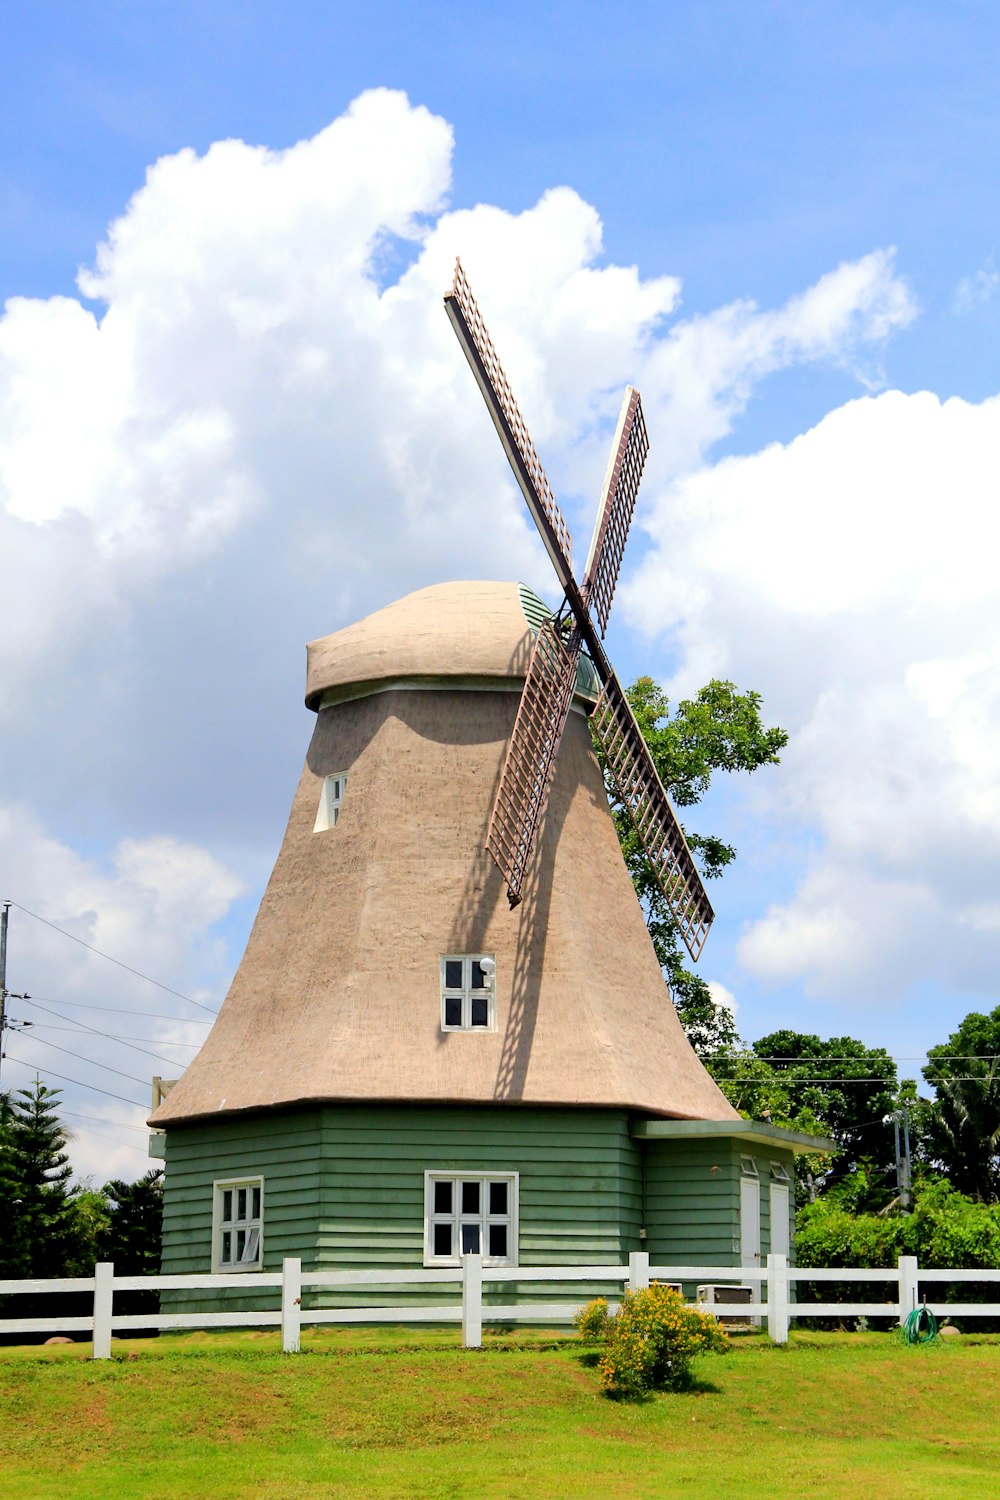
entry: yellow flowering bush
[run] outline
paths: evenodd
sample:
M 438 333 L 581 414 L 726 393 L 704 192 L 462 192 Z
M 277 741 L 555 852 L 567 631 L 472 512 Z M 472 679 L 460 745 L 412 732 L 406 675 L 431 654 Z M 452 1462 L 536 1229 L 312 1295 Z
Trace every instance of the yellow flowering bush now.
M 611 1396 L 634 1397 L 652 1389 L 683 1389 L 691 1383 L 690 1363 L 697 1354 L 727 1352 L 729 1345 L 727 1334 L 712 1315 L 687 1305 L 674 1289 L 653 1283 L 648 1289 L 625 1293 L 618 1314 L 609 1315 L 606 1299 L 596 1299 L 581 1310 L 575 1319 L 584 1339 L 605 1344 L 598 1366 L 603 1387 Z

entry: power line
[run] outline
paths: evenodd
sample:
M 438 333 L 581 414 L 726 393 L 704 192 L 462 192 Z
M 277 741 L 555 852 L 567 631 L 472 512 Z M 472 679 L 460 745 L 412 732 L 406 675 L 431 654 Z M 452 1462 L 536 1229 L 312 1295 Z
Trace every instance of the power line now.
M 104 1071 L 109 1071 L 130 1081 L 134 1081 L 144 1087 L 147 1080 L 130 1075 L 103 1063 L 94 1062 L 93 1060 L 80 1058 L 78 1054 L 50 1042 L 38 1036 L 35 1040 L 40 1044 L 61 1052 L 78 1060 L 82 1060 Z
M 148 1038 L 105 1033 L 92 1028 L 85 1028 L 95 1034 L 114 1042 L 158 1041 L 162 1045 L 167 1045 L 173 1047 L 185 1047 L 196 1049 L 200 1047 L 201 1043 L 180 1042 L 167 1039 Z M 55 1026 L 48 1023 L 37 1023 L 32 1023 L 31 1029 L 35 1031 L 54 1031 L 78 1034 L 79 1025 Z M 157 1058 L 158 1054 L 146 1052 L 146 1054 Z M 140 1047 L 133 1050 L 144 1051 Z M 56 1012 L 46 1012 L 52 1014 Z
M 146 1048 L 136 1046 L 133 1042 L 111 1036 L 107 1033 L 81 1022 L 74 1022 L 75 1026 L 97 1036 L 110 1041 L 120 1042 L 131 1049 L 172 1066 L 176 1066 L 176 1060 L 169 1059 Z M 32 999 L 31 1003 L 44 1013 L 54 1015 L 59 1019 L 72 1019 L 61 1016 L 58 1011 L 54 1011 Z M 45 1027 L 43 1022 L 41 1029 L 58 1029 Z
M 48 1067 L 45 1071 L 47 1075 L 58 1078 L 62 1081 L 97 1092 L 140 1109 L 148 1107 L 142 1102 L 133 1100 L 104 1089 L 58 1073 Z M 28 1068 L 33 1068 L 37 1074 L 39 1070 L 36 1065 L 27 1063 L 22 1059 L 6 1052 L 6 1055 L 11 1061 L 15 1061 Z
M 70 1002 L 60 998 L 54 1001 L 49 997 L 41 997 L 44 1002 L 56 1004 L 68 1008 L 79 1008 L 156 1019 L 176 1022 L 180 1020 L 186 1026 L 195 1024 L 206 1025 L 213 1025 L 209 1020 L 204 1022 L 197 1018 L 180 1018 L 175 1015 L 167 1013 L 153 1013 L 145 1011 L 138 1011 L 131 1007 L 112 1007 L 89 1002 Z
M 716 1083 L 737 1083 L 741 1085 L 776 1086 L 789 1086 L 799 1084 L 849 1084 L 853 1083 L 880 1084 L 890 1090 L 895 1086 L 891 1080 L 886 1080 L 882 1075 L 856 1075 L 852 1077 L 838 1078 L 821 1077 L 815 1078 L 803 1078 L 792 1075 L 778 1074 L 771 1078 L 757 1078 L 750 1076 L 728 1075 L 720 1074 L 717 1078 L 713 1073 Z M 982 1074 L 949 1074 L 944 1075 L 942 1081 L 985 1081 Z
M 83 1120 L 98 1124 L 107 1125 L 117 1129 L 122 1129 L 145 1135 L 148 1135 L 148 1128 L 144 1127 L 133 1126 L 99 1117 L 92 1117 L 73 1112 L 60 1109 L 60 1118 L 64 1117 Z
M 15 900 L 8 903 L 28 915 L 99 956 L 162 990 L 204 1010 L 214 1016 L 217 1012 L 197 1001 L 154 979 L 131 966 L 107 954 L 75 935 L 63 929 L 53 922 L 26 908 Z
M 81 1134 L 112 1141 L 120 1147 L 138 1152 L 144 1156 L 148 1155 L 146 1149 L 134 1143 L 121 1140 L 104 1132 L 95 1131 L 86 1127 L 75 1127 L 70 1134 L 76 1136 Z

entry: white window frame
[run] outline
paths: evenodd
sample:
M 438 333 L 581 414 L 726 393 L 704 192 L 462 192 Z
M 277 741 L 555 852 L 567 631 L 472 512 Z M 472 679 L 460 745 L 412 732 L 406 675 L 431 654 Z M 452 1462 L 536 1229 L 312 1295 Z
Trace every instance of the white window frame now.
M 518 1266 L 519 1202 L 519 1171 L 486 1171 L 426 1170 L 424 1176 L 424 1266 L 429 1267 L 448 1267 L 461 1265 L 461 1221 L 479 1224 L 481 1246 L 484 1266 Z M 479 1214 L 463 1214 L 460 1208 L 460 1189 L 463 1182 L 477 1182 L 481 1184 Z M 508 1212 L 504 1215 L 493 1215 L 488 1212 L 488 1184 L 500 1182 L 507 1183 Z M 488 1229 L 490 1224 L 507 1224 L 507 1254 L 503 1258 L 488 1255 Z M 450 1214 L 435 1213 L 434 1208 L 434 1186 L 440 1182 L 450 1182 L 453 1189 L 453 1205 Z M 434 1226 L 449 1221 L 453 1226 L 451 1254 L 445 1255 L 434 1254 Z
M 759 1171 L 756 1159 L 748 1155 L 741 1155 L 741 1175 L 745 1177 L 750 1177 L 759 1179 Z
M 772 1180 L 783 1183 L 787 1183 L 791 1181 L 791 1175 L 786 1164 L 772 1161 L 770 1164 L 770 1176 Z
M 440 959 L 441 1008 L 441 1030 L 447 1032 L 493 1032 L 497 1031 L 495 958 L 493 954 L 478 953 L 474 954 L 446 954 Z M 494 963 L 494 972 L 483 976 L 485 981 L 482 987 L 472 988 L 472 967 L 474 963 L 481 963 L 486 958 Z M 472 1024 L 472 999 L 486 996 L 487 1020 L 484 1026 Z M 447 963 L 462 963 L 462 984 L 458 987 L 446 985 Z M 461 1004 L 461 1022 L 457 1025 L 448 1023 L 446 1019 L 448 999 L 459 999 Z
M 213 1185 L 212 1274 L 252 1273 L 263 1269 L 264 1204 L 264 1177 L 251 1175 L 236 1178 L 216 1180 Z M 259 1213 L 255 1215 L 251 1212 L 243 1218 L 223 1219 L 224 1193 L 242 1188 L 259 1191 Z M 224 1261 L 222 1257 L 222 1241 L 224 1232 L 236 1233 L 242 1231 L 256 1238 L 249 1241 L 255 1251 L 253 1260 L 246 1258 L 247 1245 L 240 1260 Z
M 313 832 L 319 832 L 331 830 L 337 826 L 344 797 L 348 778 L 348 772 L 341 772 L 325 776 Z

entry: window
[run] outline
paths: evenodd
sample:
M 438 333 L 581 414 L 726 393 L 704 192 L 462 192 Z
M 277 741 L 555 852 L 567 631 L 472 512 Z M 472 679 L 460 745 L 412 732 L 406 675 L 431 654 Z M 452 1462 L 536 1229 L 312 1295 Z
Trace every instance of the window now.
M 496 960 L 490 955 L 455 955 L 441 957 L 441 1024 L 444 1031 L 479 1029 L 496 1030 L 494 977 Z
M 347 772 L 325 776 L 316 819 L 313 832 L 325 831 L 336 827 L 346 787 Z
M 741 1156 L 741 1171 L 743 1176 L 759 1177 L 758 1167 L 755 1159 L 750 1156 Z
M 263 1178 L 255 1178 L 215 1182 L 214 1188 L 213 1271 L 252 1271 L 262 1269 L 262 1234 Z
M 777 1162 L 770 1163 L 770 1175 L 773 1180 L 781 1182 L 786 1182 L 790 1181 L 790 1175 L 788 1169 L 783 1163 Z
M 457 1265 L 464 1254 L 481 1253 L 487 1265 L 517 1265 L 517 1221 L 518 1173 L 489 1174 L 483 1173 L 443 1174 L 427 1172 L 425 1176 L 425 1263 L 429 1265 Z

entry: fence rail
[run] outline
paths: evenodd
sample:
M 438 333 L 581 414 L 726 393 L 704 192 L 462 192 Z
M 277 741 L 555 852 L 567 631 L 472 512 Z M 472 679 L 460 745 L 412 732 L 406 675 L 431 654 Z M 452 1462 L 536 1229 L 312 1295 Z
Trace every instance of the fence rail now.
M 460 1323 L 465 1347 L 481 1347 L 483 1322 L 571 1322 L 580 1304 L 534 1300 L 502 1305 L 483 1302 L 483 1287 L 513 1283 L 611 1283 L 638 1290 L 656 1281 L 757 1288 L 753 1301 L 716 1304 L 721 1312 L 763 1321 L 774 1342 L 787 1343 L 790 1321 L 806 1317 L 886 1317 L 903 1324 L 920 1303 L 920 1286 L 947 1283 L 996 1283 L 1000 1293 L 1000 1269 L 920 1269 L 916 1257 L 901 1257 L 896 1268 L 801 1268 L 789 1266 L 785 1255 L 768 1254 L 766 1266 L 753 1268 L 650 1264 L 648 1253 L 635 1252 L 626 1265 L 501 1267 L 484 1266 L 481 1255 L 467 1255 L 457 1268 L 303 1272 L 299 1258 L 285 1258 L 280 1273 L 115 1276 L 113 1263 L 97 1263 L 93 1277 L 0 1281 L 0 1296 L 62 1292 L 93 1293 L 93 1311 L 85 1316 L 0 1318 L 0 1334 L 90 1332 L 94 1359 L 110 1359 L 112 1334 L 138 1328 L 164 1330 L 193 1328 L 280 1327 L 284 1352 L 299 1352 L 302 1324 L 357 1323 Z M 221 1291 L 280 1291 L 279 1306 L 251 1311 L 114 1313 L 114 1294 L 125 1291 Z M 303 1289 L 353 1289 L 400 1286 L 455 1286 L 458 1295 L 438 1305 L 359 1306 L 302 1309 Z M 808 1282 L 885 1282 L 896 1294 L 882 1302 L 792 1302 L 792 1285 Z M 1000 1318 L 1000 1303 L 948 1303 L 928 1299 L 926 1304 L 934 1314 Z

